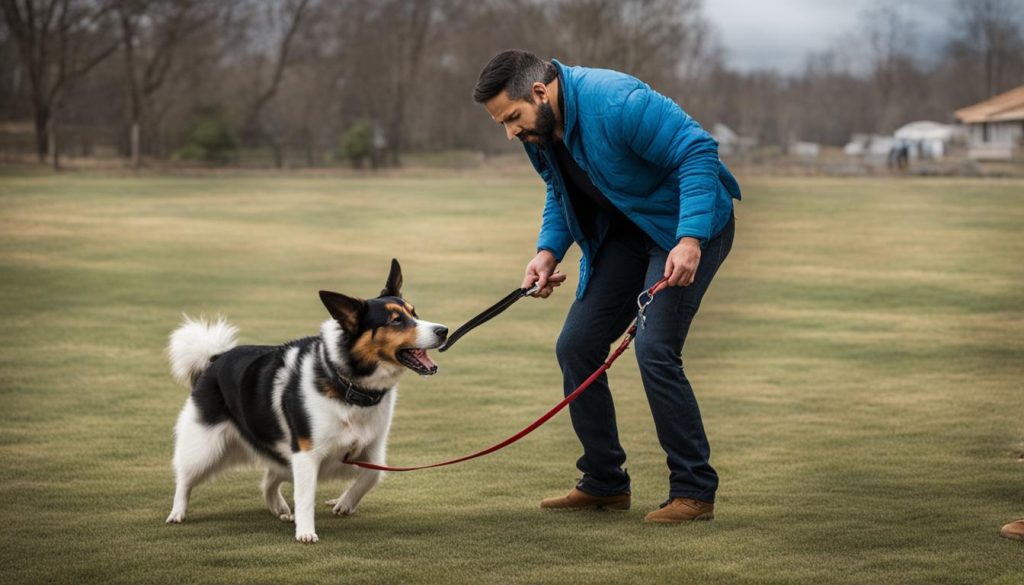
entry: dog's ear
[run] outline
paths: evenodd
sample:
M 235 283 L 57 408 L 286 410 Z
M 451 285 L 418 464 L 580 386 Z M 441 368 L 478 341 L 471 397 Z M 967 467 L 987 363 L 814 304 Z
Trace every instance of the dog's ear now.
M 400 265 L 397 259 L 392 259 L 390 273 L 384 289 L 382 289 L 380 296 L 386 296 L 401 297 L 401 288 L 403 283 L 403 279 Z
M 335 292 L 320 290 L 319 295 L 322 302 L 330 314 L 342 327 L 347 332 L 354 335 L 358 330 L 360 318 L 365 310 L 365 302 L 360 299 L 351 297 Z

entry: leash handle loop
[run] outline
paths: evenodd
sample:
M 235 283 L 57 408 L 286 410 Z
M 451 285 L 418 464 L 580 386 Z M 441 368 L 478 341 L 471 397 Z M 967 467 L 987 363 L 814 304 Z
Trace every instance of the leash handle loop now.
M 444 352 L 451 348 L 460 338 L 473 329 L 488 321 L 507 309 L 520 299 L 531 294 L 539 290 L 539 286 L 535 285 L 531 288 L 517 288 L 493 305 L 472 318 L 450 334 L 445 342 L 439 349 L 440 352 Z

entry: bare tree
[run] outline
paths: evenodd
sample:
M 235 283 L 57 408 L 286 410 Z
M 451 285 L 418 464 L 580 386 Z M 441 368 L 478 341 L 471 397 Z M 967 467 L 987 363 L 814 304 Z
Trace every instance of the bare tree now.
M 860 32 L 866 45 L 870 80 L 874 88 L 874 113 L 876 118 L 873 130 L 881 132 L 892 131 L 898 119 L 898 102 L 903 101 L 909 79 L 914 69 L 913 56 L 916 40 L 916 28 L 914 23 L 903 15 L 896 7 L 879 4 L 861 14 Z
M 633 74 L 664 91 L 685 73 L 693 76 L 700 62 L 707 57 L 705 50 L 708 44 L 707 25 L 701 16 L 701 0 L 580 0 L 560 2 L 553 8 L 563 59 L 574 60 L 586 66 L 612 68 Z
M 391 37 L 391 49 L 396 58 L 395 66 L 392 70 L 391 83 L 393 90 L 392 114 L 387 125 L 388 148 L 390 163 L 395 166 L 400 166 L 400 152 L 404 145 L 405 137 L 405 115 L 412 88 L 419 79 L 420 66 L 424 56 L 424 50 L 430 30 L 435 2 L 431 0 L 418 0 L 404 1 L 398 0 L 393 7 L 392 18 L 397 27 Z
M 293 41 L 309 4 L 309 0 L 289 0 L 285 3 L 266 6 L 266 14 L 271 29 L 279 29 L 283 31 L 273 51 L 273 63 L 269 79 L 262 82 L 255 91 L 255 97 L 249 102 L 242 126 L 269 143 L 274 153 L 275 164 L 279 169 L 283 164 L 283 156 L 280 143 L 275 132 L 268 132 L 262 126 L 261 115 L 265 107 L 277 93 L 287 65 Z
M 964 60 L 967 67 L 983 73 L 981 84 L 984 93 L 975 94 L 975 99 L 981 99 L 1006 90 L 1024 81 L 1024 38 L 1021 33 L 1024 28 L 1024 10 L 1019 0 L 958 0 L 952 22 L 955 38 L 951 47 L 952 58 Z
M 366 116 L 374 126 L 376 135 L 384 138 L 384 153 L 390 165 L 401 165 L 401 152 L 409 145 L 410 133 L 407 122 L 410 111 L 415 109 L 417 99 L 427 93 L 421 84 L 430 82 L 423 69 L 433 68 L 442 30 L 437 26 L 448 3 L 441 0 L 382 0 L 374 2 L 351 2 L 338 23 L 339 36 L 346 40 L 340 56 L 345 64 L 346 75 L 351 82 L 341 97 L 347 123 Z
M 56 144 L 56 121 L 62 105 L 62 99 L 70 86 L 112 54 L 120 43 L 103 34 L 110 7 L 104 3 L 64 0 L 2 0 L 1 5 L 8 27 L 18 46 L 22 65 L 28 74 L 35 127 L 37 157 L 43 163 L 48 152 L 52 152 L 54 168 L 59 167 L 59 151 Z
M 133 168 L 140 165 L 142 120 L 148 109 L 152 97 L 166 82 L 173 67 L 180 47 L 190 36 L 210 21 L 215 8 L 209 0 L 116 0 L 115 8 L 120 26 L 125 64 L 125 77 L 129 91 L 130 157 Z

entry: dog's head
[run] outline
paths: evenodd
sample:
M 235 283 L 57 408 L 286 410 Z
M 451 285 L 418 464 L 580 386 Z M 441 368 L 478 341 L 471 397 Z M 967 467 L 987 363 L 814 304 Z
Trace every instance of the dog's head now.
M 400 264 L 393 258 L 390 273 L 384 288 L 377 298 L 365 300 L 329 291 L 320 291 L 320 298 L 331 315 L 345 333 L 343 340 L 348 365 L 354 375 L 364 377 L 372 375 L 382 366 L 403 366 L 421 375 L 432 375 L 439 369 L 425 350 L 440 347 L 447 338 L 448 327 L 420 319 L 413 306 L 402 298 L 401 291 L 403 281 Z

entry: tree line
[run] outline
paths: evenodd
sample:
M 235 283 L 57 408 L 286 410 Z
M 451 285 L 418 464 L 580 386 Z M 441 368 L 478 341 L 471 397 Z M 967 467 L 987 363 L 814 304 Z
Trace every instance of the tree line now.
M 707 127 L 719 121 L 769 147 L 801 140 L 842 145 L 853 132 L 887 132 L 916 119 L 951 121 L 952 111 L 1024 83 L 1024 28 L 1020 0 L 958 0 L 942 43 L 923 43 L 913 14 L 896 5 L 880 3 L 865 12 L 831 48 L 808 56 L 803 70 L 794 74 L 770 70 L 743 72 L 732 68 L 715 31 L 704 16 L 699 0 L 0 0 L 0 123 L 31 120 L 35 157 L 56 163 L 62 153 L 91 154 L 109 148 L 135 165 L 180 157 L 229 162 L 243 152 L 265 153 L 267 165 L 324 166 L 346 157 L 379 165 L 400 165 L 404 153 L 461 149 L 494 154 L 509 148 L 470 96 L 477 74 L 493 53 L 519 47 L 566 63 L 616 69 L 636 75 L 675 100 Z

